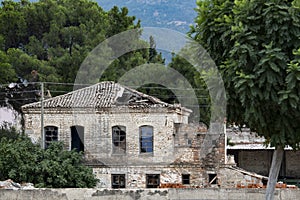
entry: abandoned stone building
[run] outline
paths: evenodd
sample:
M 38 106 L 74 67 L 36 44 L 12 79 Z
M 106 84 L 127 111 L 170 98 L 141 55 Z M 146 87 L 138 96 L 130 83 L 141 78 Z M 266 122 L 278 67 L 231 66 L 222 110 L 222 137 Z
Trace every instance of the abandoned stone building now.
M 64 145 L 67 150 L 75 149 L 84 152 L 86 164 L 93 168 L 94 173 L 99 180 L 98 187 L 109 188 L 154 188 L 169 184 L 174 184 L 192 187 L 205 187 L 209 185 L 224 185 L 233 176 L 229 176 L 232 167 L 226 169 L 225 137 L 224 132 L 214 132 L 213 136 L 202 126 L 189 123 L 188 118 L 192 111 L 177 104 L 169 104 L 155 98 L 114 82 L 102 82 L 97 84 L 39 102 L 24 105 L 22 109 L 26 133 L 36 142 L 43 141 L 45 148 L 53 141 L 63 141 Z M 230 180 L 230 186 L 234 186 L 239 179 Z M 243 171 L 236 170 L 233 172 L 243 174 Z M 233 177 L 244 177 L 237 175 Z

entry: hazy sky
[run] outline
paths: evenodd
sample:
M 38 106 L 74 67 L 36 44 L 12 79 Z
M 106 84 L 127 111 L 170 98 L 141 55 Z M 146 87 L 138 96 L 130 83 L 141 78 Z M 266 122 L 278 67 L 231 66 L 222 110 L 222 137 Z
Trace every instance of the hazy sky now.
M 14 125 L 15 121 L 15 117 L 12 111 L 13 110 L 8 109 L 3 107 L 4 108 L 0 108 L 0 124 L 1 124 L 5 121 L 11 123 L 13 123 Z

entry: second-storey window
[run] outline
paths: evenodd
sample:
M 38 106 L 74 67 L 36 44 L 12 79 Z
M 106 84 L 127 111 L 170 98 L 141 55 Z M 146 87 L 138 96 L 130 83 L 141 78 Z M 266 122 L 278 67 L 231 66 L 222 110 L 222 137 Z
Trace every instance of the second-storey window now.
M 84 151 L 84 127 L 82 126 L 72 126 L 71 128 L 70 126 L 71 132 L 71 149 L 76 149 L 77 152 Z
M 126 153 L 126 127 L 124 126 L 115 126 L 113 127 L 112 128 L 112 139 L 113 153 L 116 154 L 122 154 Z
M 140 153 L 153 153 L 153 127 L 151 126 L 142 126 L 139 128 L 140 134 Z

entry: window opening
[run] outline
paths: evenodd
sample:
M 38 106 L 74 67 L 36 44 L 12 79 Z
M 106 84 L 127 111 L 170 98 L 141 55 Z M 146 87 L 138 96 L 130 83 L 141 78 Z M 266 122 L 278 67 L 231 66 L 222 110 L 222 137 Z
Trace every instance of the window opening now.
M 58 141 L 58 127 L 54 126 L 46 126 L 45 128 L 44 126 L 45 138 L 45 148 L 48 148 L 51 143 L 51 142 L 56 141 Z
M 125 188 L 125 174 L 112 174 L 112 188 Z
M 84 151 L 84 127 L 82 126 L 72 126 L 71 129 L 71 149 L 76 149 L 77 152 Z
M 217 175 L 215 174 L 208 174 L 209 176 L 209 184 L 217 184 Z
M 113 153 L 116 154 L 124 154 L 126 151 L 126 127 L 124 126 L 115 126 L 113 127 L 112 128 L 112 135 Z
M 143 153 L 152 153 L 153 151 L 153 127 L 149 126 L 144 126 L 140 127 L 140 152 Z
M 149 188 L 158 188 L 160 184 L 160 175 L 158 174 L 147 174 L 146 177 L 146 187 Z
M 182 174 L 182 184 L 190 184 L 190 174 Z

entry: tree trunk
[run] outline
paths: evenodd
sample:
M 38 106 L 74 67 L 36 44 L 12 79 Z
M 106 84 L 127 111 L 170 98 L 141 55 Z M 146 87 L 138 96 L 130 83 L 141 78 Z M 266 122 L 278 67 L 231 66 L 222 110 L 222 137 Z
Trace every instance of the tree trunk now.
M 271 169 L 270 170 L 269 175 L 266 192 L 266 200 L 273 200 L 274 198 L 274 194 L 275 188 L 277 181 L 281 165 L 283 157 L 284 149 L 283 147 L 277 147 L 274 151 L 272 159 Z

